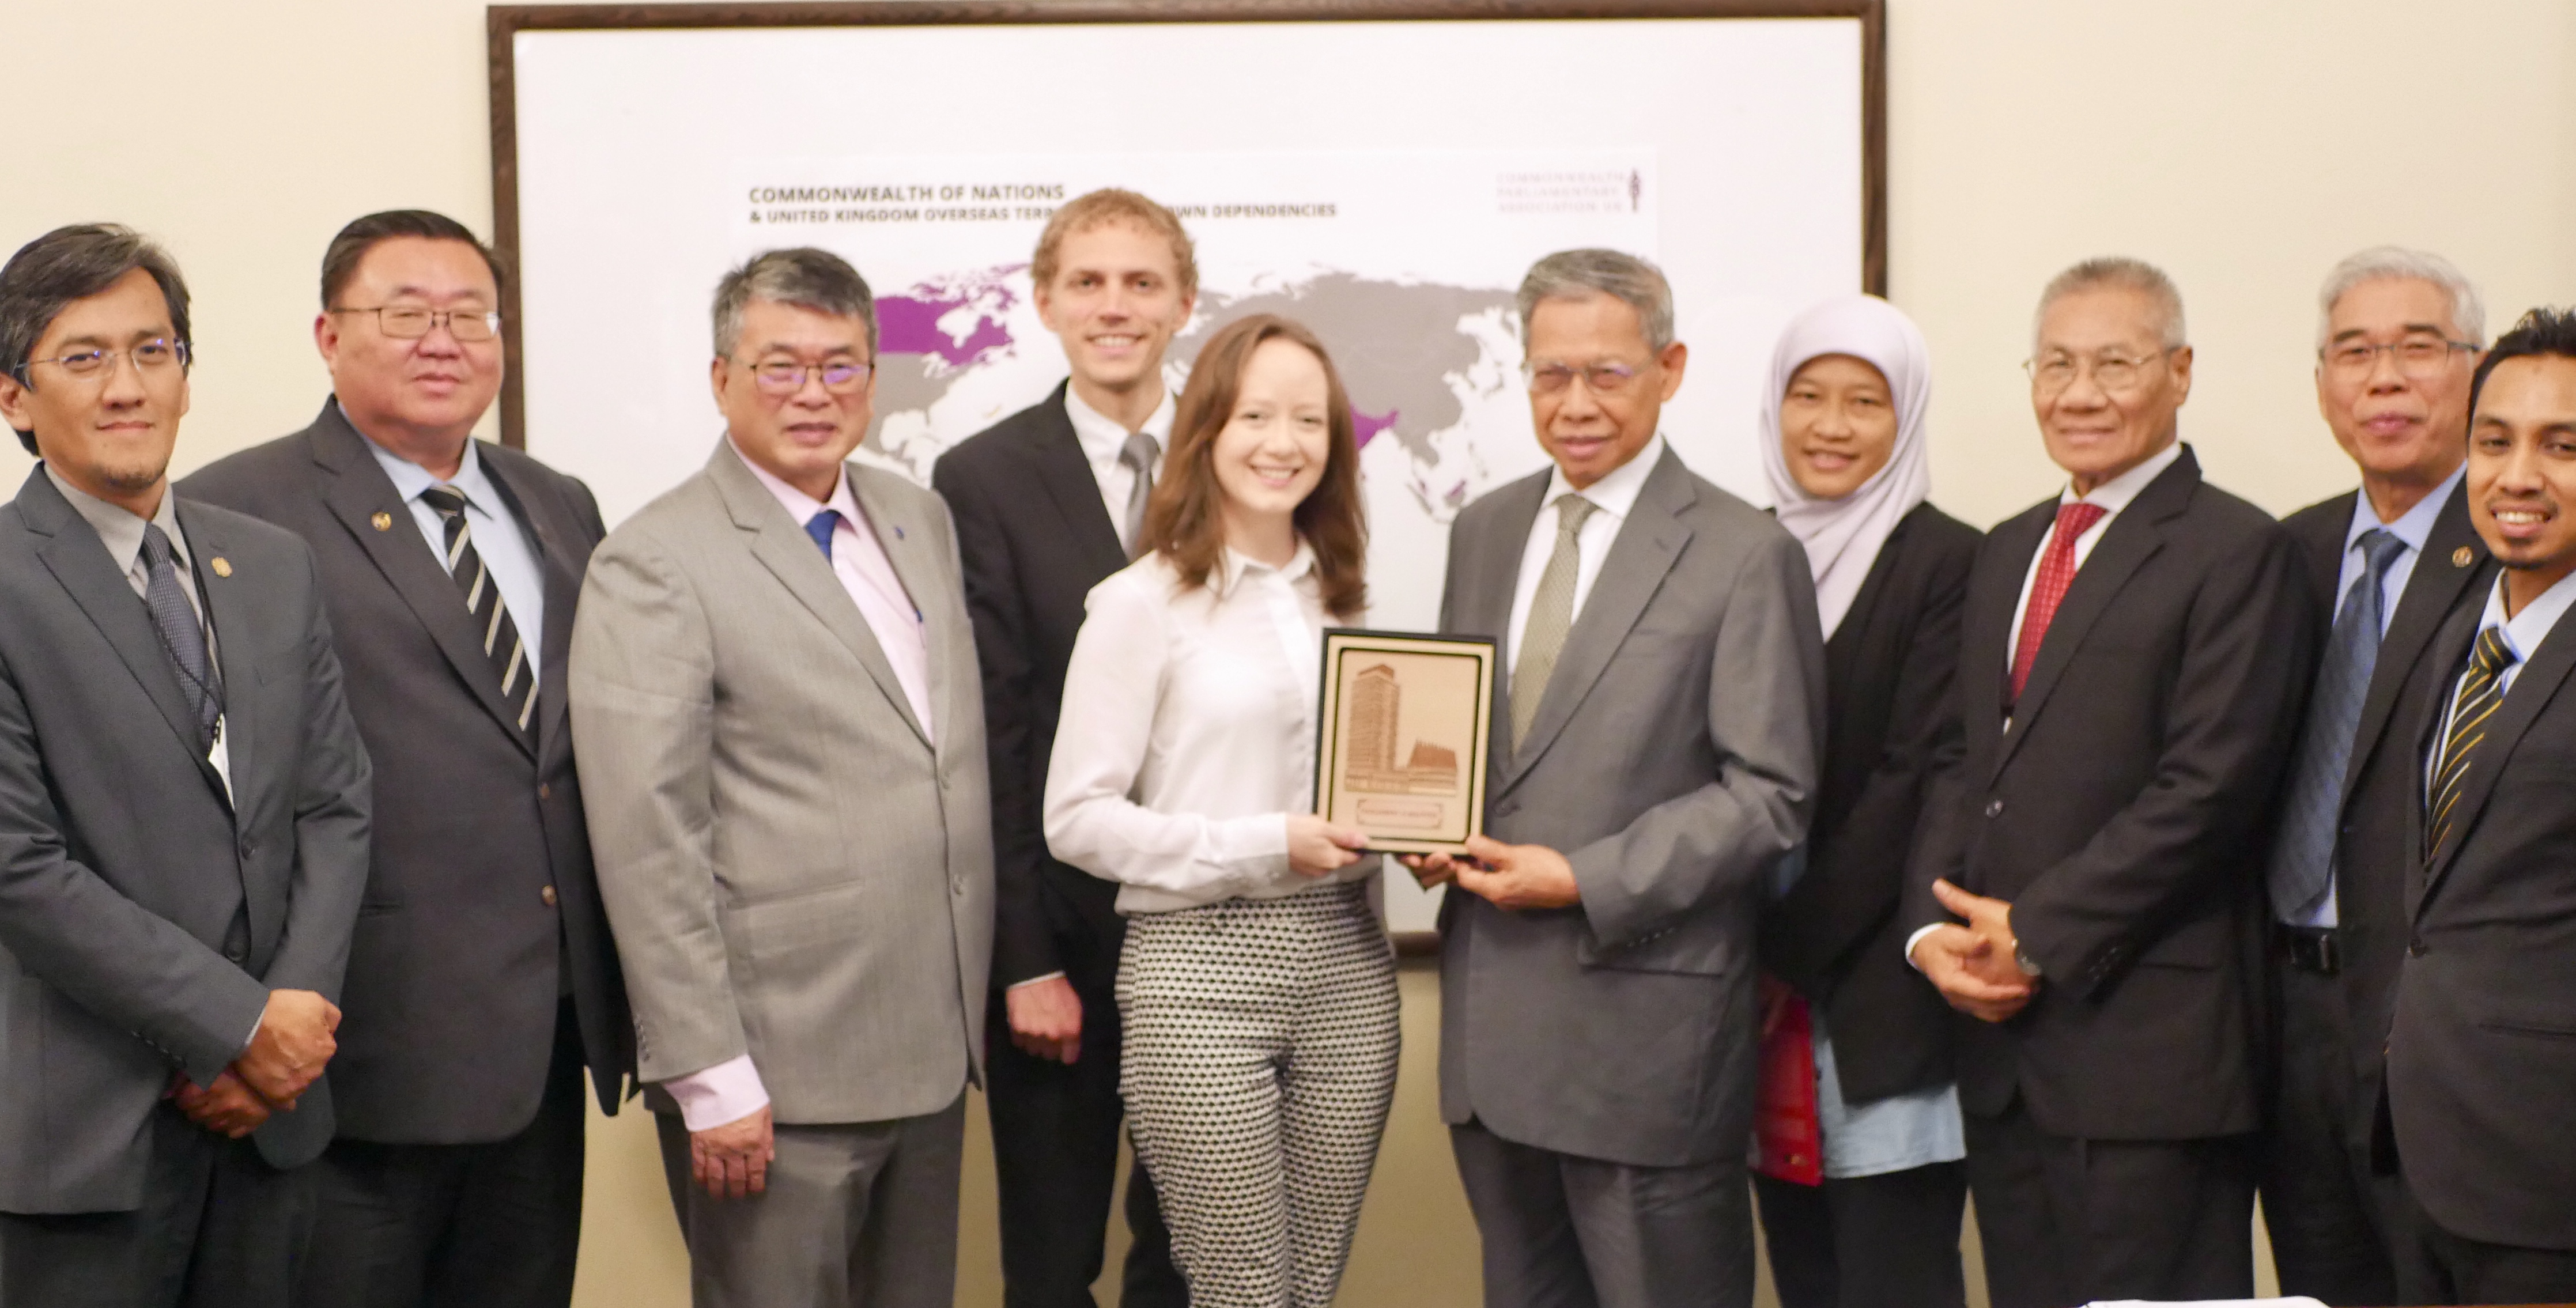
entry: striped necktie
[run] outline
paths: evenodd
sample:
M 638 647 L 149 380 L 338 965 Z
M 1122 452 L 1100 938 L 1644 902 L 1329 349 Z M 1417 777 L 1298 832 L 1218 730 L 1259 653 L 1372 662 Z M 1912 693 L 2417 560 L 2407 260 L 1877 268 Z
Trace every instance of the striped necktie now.
M 520 731 L 530 732 L 536 698 L 536 680 L 517 628 L 506 610 L 498 587 L 475 548 L 465 513 L 467 502 L 462 492 L 442 483 L 422 490 L 418 497 L 439 514 L 444 524 L 444 543 L 447 568 L 465 599 L 469 613 L 476 621 L 482 647 L 499 679 L 502 698 Z
M 2469 665 L 2458 681 L 2446 728 L 2433 766 L 2426 829 L 2432 833 L 2425 852 L 2428 858 L 2440 853 L 2453 833 L 2456 804 L 2464 790 L 2469 765 L 2504 694 L 2502 673 L 2519 660 L 2506 642 L 2501 626 L 2482 629 L 2474 644 Z

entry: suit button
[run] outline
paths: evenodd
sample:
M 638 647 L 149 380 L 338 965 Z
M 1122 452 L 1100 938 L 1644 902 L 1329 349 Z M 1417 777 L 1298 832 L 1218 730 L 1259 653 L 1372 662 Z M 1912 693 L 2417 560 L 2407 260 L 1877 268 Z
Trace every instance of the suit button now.
M 238 848 L 241 857 L 246 859 L 254 856 L 257 846 L 256 838 L 245 835 L 240 839 Z
M 962 897 L 966 892 L 966 885 L 962 877 L 952 878 L 952 893 Z
M 239 965 L 245 961 L 246 951 L 238 947 L 228 947 L 223 951 L 223 955 L 229 962 Z
M 2407 946 L 2407 956 L 2412 957 L 2420 957 L 2425 955 L 2427 951 L 2426 947 L 2420 936 L 2409 938 Z
M 542 801 L 551 798 L 551 789 L 549 784 L 541 783 L 537 792 L 538 796 Z
M 2004 803 L 1999 799 L 1991 799 L 1984 808 L 1984 816 L 1990 819 L 1999 817 L 2004 810 Z
M 558 902 L 558 895 L 555 887 L 549 884 L 542 888 L 540 896 L 543 903 L 550 908 L 556 906 Z

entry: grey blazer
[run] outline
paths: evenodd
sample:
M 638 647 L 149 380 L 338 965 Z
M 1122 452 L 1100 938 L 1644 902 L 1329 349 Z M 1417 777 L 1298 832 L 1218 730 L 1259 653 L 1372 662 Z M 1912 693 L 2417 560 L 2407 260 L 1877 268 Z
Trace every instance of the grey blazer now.
M 703 470 L 614 529 L 593 554 L 575 621 L 570 660 L 571 716 L 600 888 L 629 989 L 642 1080 L 659 1083 L 750 1053 L 782 1124 L 859 1123 L 920 1115 L 946 1108 L 979 1071 L 993 916 L 993 863 L 981 691 L 952 526 L 939 498 L 893 475 L 847 464 L 854 495 L 926 624 L 934 723 L 926 735 L 882 650 L 815 544 L 724 442 Z
M 38 467 L 0 517 L 0 1213 L 131 1211 L 143 1205 L 151 1117 L 177 1071 L 210 1085 L 246 1046 L 272 988 L 310 989 L 336 1001 L 367 870 L 370 765 L 344 703 L 340 673 L 311 555 L 291 533 L 184 498 L 176 506 L 214 633 L 225 690 L 231 795 L 195 745 L 196 726 L 147 610 L 89 526 Z M 311 1162 L 334 1133 L 327 1077 L 255 1135 L 264 1158 L 280 1168 Z
M 1752 1118 L 1756 1029 L 1754 948 L 1758 916 L 1779 858 L 1802 840 L 1814 796 L 1825 710 L 1823 649 L 1808 563 L 1800 545 L 1766 515 L 1694 475 L 1668 449 L 1648 478 L 1570 632 L 1527 743 L 1491 760 L 1487 833 L 1504 842 L 1545 845 L 1569 856 L 1582 892 L 1579 908 L 1510 912 L 1453 888 L 1443 903 L 1441 1105 L 1447 1122 L 1475 1120 L 1507 1141 L 1636 1166 L 1678 1166 L 1743 1155 Z M 1500 489 L 1462 511 L 1451 533 L 1441 630 L 1512 640 L 1508 626 L 1520 562 L 1549 480 L 1544 472 Z M 1508 691 L 1495 703 L 1496 740 L 1508 738 Z

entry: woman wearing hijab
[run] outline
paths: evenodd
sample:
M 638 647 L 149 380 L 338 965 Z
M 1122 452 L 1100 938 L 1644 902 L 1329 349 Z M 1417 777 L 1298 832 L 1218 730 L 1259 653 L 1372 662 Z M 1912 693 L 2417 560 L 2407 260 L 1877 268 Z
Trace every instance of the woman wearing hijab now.
M 1774 1276 L 1784 1308 L 1955 1308 L 1965 1302 L 1959 1247 L 1965 1191 L 1963 1132 L 1951 1066 L 1949 1008 L 1906 961 L 1897 914 L 1900 886 L 1935 752 L 1957 725 L 1944 711 L 1959 657 L 1961 609 L 1979 533 L 1931 506 L 1924 416 L 1930 391 L 1928 352 L 1914 323 L 1882 299 L 1857 294 L 1821 302 L 1790 322 L 1775 349 L 1763 413 L 1764 463 L 1779 518 L 1808 551 L 1826 643 L 1828 722 L 1822 780 L 1802 868 L 1765 919 L 1766 1007 L 1757 1191 Z

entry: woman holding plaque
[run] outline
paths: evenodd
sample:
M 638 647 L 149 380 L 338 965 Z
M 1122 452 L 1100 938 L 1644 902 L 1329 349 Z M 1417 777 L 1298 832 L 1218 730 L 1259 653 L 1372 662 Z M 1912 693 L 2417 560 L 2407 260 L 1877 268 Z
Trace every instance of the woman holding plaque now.
M 1821 302 L 1788 324 L 1774 352 L 1762 423 L 1764 463 L 1780 521 L 1807 547 L 1826 643 L 1828 722 L 1818 799 L 1801 871 L 1766 917 L 1762 941 L 1766 1003 L 1755 1186 L 1783 1308 L 1955 1308 L 1965 1302 L 1959 1247 L 1965 1191 L 1963 1130 L 1950 1061 L 1950 1009 L 1908 964 L 1896 908 L 1933 755 L 1957 724 L 1945 710 L 1957 664 L 1967 577 L 1980 534 L 1931 506 L 1924 426 L 1930 383 L 1927 347 L 1913 322 L 1880 298 L 1853 294 Z
M 1363 519 L 1352 408 L 1320 341 L 1298 323 L 1262 314 L 1229 324 L 1202 349 L 1177 407 L 1170 449 L 1151 493 L 1135 563 L 1093 589 L 1071 659 L 1046 789 L 1044 827 L 1054 856 L 1121 885 L 1117 908 L 1129 921 L 1116 987 L 1125 1043 L 1121 1082 L 1135 1144 L 1157 1187 L 1194 1308 L 1324 1308 L 1338 1287 L 1392 1095 L 1398 1048 L 1398 1002 L 1392 951 L 1369 899 L 1378 859 L 1363 856 L 1364 835 L 1312 813 L 1322 628 L 1357 624 L 1365 604 Z

